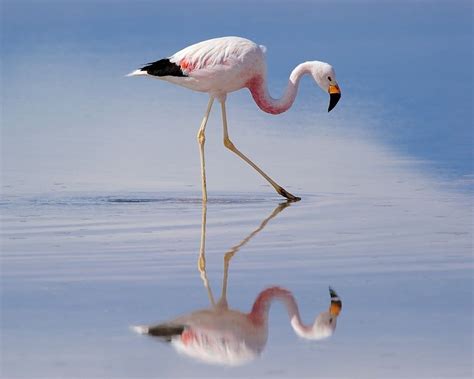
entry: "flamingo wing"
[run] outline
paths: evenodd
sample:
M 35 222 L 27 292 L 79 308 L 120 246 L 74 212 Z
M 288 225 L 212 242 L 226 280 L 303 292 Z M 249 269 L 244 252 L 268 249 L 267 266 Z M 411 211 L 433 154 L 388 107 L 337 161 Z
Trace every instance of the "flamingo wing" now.
M 176 53 L 169 58 L 170 62 L 178 65 L 185 74 L 205 69 L 217 69 L 221 66 L 227 66 L 243 62 L 246 56 L 250 53 L 261 51 L 263 52 L 264 48 L 247 39 L 236 37 L 222 37 L 201 42 L 190 46 Z
M 157 78 L 198 91 L 211 93 L 215 96 L 221 96 L 245 87 L 249 80 L 254 76 L 265 71 L 263 55 L 265 51 L 265 47 L 243 38 L 237 37 L 221 37 L 197 43 L 181 50 L 169 57 L 150 63 L 139 69 L 132 72 L 128 76 L 148 75 Z

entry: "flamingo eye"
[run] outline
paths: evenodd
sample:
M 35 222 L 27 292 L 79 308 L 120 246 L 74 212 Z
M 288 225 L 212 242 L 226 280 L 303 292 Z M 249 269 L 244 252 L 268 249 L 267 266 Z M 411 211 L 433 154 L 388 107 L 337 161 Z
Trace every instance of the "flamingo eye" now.
M 331 318 L 330 318 L 329 321 L 331 324 L 333 319 Z
M 328 80 L 331 81 L 332 81 L 331 77 L 329 76 L 328 75 Z

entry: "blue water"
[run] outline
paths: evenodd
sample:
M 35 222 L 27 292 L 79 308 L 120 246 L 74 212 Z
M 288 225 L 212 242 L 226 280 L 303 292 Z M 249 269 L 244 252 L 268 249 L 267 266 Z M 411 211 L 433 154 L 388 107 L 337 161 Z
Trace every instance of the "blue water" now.
M 330 376 L 341 377 L 469 377 L 472 372 L 472 286 L 471 229 L 468 225 L 469 213 L 462 205 L 467 201 L 461 195 L 433 193 L 431 189 L 418 189 L 410 193 L 387 193 L 377 196 L 367 196 L 355 189 L 348 193 L 307 194 L 303 200 L 284 209 L 267 223 L 234 255 L 229 267 L 228 300 L 231 308 L 248 313 L 258 293 L 269 286 L 278 285 L 293 292 L 305 323 L 311 323 L 314 316 L 328 307 L 327 285 L 334 287 L 342 298 L 343 307 L 335 333 L 329 340 L 317 342 L 300 340 L 292 331 L 283 307 L 276 304 L 270 311 L 269 338 L 261 355 L 247 365 L 232 368 L 208 365 L 178 354 L 169 345 L 131 332 L 132 325 L 167 321 L 179 315 L 210 306 L 197 266 L 201 234 L 201 206 L 196 193 L 139 193 L 96 195 L 7 198 L 3 206 L 2 257 L 2 372 L 5 377 L 201 377 L 267 376 L 298 377 Z M 259 194 L 239 194 L 229 195 L 214 193 L 207 210 L 206 256 L 207 274 L 214 296 L 220 296 L 224 253 L 253 233 L 271 215 L 278 203 L 277 197 Z

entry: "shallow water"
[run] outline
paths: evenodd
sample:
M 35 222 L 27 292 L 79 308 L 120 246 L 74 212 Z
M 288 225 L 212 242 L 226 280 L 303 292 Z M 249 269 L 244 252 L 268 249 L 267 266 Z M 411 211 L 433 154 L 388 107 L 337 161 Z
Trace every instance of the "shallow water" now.
M 249 376 L 422 377 L 468 377 L 471 371 L 472 323 L 471 271 L 472 265 L 468 199 L 464 194 L 406 185 L 405 192 L 385 192 L 371 197 L 358 190 L 341 193 L 304 194 L 302 201 L 283 207 L 281 199 L 269 192 L 249 194 L 211 192 L 207 212 L 205 255 L 205 275 L 215 299 L 220 296 L 224 254 L 244 242 L 229 263 L 228 300 L 230 308 L 249 312 L 256 297 L 265 288 L 276 285 L 290 290 L 296 299 L 304 322 L 309 323 L 329 305 L 328 285 L 332 286 L 342 298 L 343 306 L 334 335 L 325 341 L 306 341 L 293 334 L 284 307 L 275 304 L 270 311 L 268 341 L 260 354 L 243 366 L 209 365 L 176 352 L 171 345 L 133 332 L 130 326 L 169 320 L 177 316 L 211 306 L 198 266 L 202 233 L 202 209 L 198 192 L 186 192 L 71 194 L 3 196 L 2 237 L 3 340 L 2 363 L 4 377 L 86 377 Z

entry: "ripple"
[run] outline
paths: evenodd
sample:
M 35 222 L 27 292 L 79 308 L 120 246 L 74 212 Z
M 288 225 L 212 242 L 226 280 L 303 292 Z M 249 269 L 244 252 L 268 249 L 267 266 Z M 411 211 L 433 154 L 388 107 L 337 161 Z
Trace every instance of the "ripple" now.
M 109 203 L 130 203 L 134 204 L 139 203 L 157 203 L 180 204 L 196 204 L 200 205 L 202 202 L 202 198 L 184 197 L 159 197 L 149 198 L 121 197 L 108 197 L 103 200 Z M 252 197 L 248 198 L 240 197 L 215 197 L 208 199 L 208 204 L 244 204 L 261 203 L 270 201 L 273 201 L 273 198 L 264 198 Z

